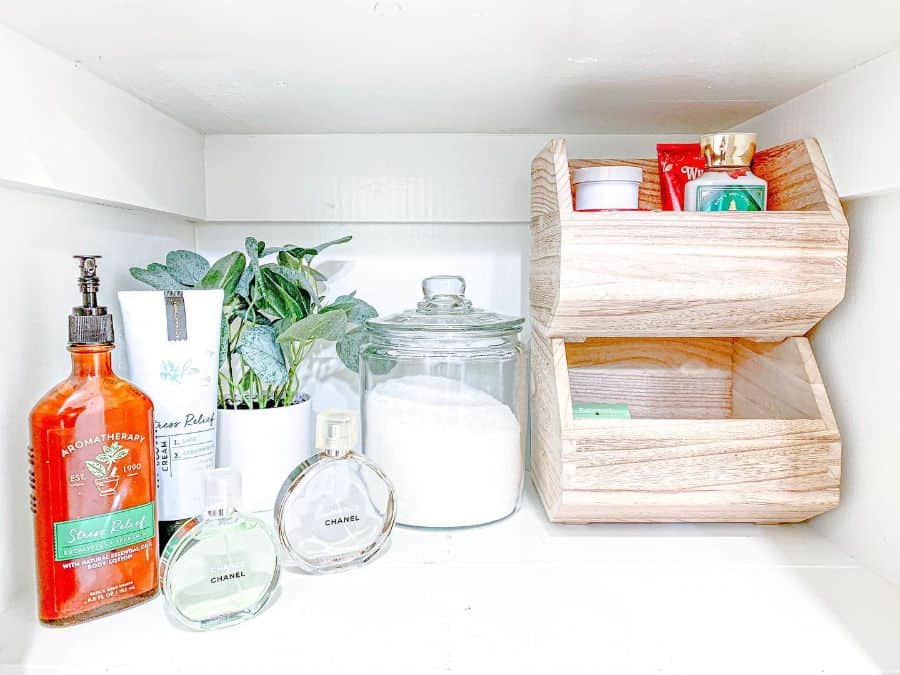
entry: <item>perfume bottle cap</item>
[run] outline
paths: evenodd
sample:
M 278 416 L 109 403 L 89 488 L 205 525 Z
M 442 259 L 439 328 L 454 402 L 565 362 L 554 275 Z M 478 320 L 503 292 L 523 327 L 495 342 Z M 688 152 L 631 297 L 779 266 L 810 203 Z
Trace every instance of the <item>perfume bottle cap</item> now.
M 707 167 L 750 167 L 756 151 L 757 133 L 718 133 L 702 135 L 700 140 L 701 152 L 707 162 Z
M 356 411 L 335 409 L 319 413 L 316 422 L 316 447 L 320 450 L 332 452 L 348 452 L 352 450 L 357 440 L 357 415 Z
M 207 472 L 204 480 L 205 507 L 208 512 L 231 512 L 236 510 L 242 493 L 241 474 L 236 469 L 228 468 L 217 468 Z

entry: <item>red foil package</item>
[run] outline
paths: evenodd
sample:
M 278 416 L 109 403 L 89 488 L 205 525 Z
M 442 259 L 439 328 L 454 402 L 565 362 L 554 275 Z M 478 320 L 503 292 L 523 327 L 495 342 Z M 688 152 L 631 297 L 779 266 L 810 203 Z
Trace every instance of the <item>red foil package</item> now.
M 701 152 L 699 143 L 666 143 L 657 145 L 657 149 L 659 168 L 659 175 L 662 209 L 669 211 L 679 211 L 683 210 L 685 186 L 687 182 L 700 176 L 706 170 L 706 162 Z

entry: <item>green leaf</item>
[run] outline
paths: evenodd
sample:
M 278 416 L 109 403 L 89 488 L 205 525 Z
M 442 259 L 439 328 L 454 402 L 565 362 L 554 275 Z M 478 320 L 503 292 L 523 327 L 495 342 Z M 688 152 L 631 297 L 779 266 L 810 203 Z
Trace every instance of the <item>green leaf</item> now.
M 107 476 L 106 468 L 103 464 L 97 461 L 93 460 L 86 460 L 85 465 L 90 473 L 94 475 L 97 478 L 103 478 Z
M 259 241 L 253 237 L 247 237 L 245 240 L 245 248 L 247 253 L 249 266 L 258 271 L 259 266 L 259 255 L 265 248 L 264 242 Z
M 254 276 L 254 270 L 252 265 L 248 265 L 244 269 L 235 288 L 235 293 L 245 299 L 250 300 L 250 284 Z
M 347 333 L 345 337 L 336 343 L 336 353 L 345 366 L 355 372 L 359 372 L 362 359 L 361 354 L 367 341 L 367 329 L 363 326 L 357 326 Z M 383 375 L 388 373 L 398 364 L 395 359 L 382 357 L 371 357 L 366 360 L 367 371 L 373 375 Z
M 288 251 L 283 250 L 278 253 L 277 260 L 279 265 L 293 269 L 293 270 L 297 270 L 301 269 L 301 263 L 299 259 L 294 256 Z
M 377 317 L 378 313 L 376 309 L 362 299 L 355 297 L 355 290 L 352 294 L 337 297 L 329 307 L 336 305 L 343 307 L 349 307 L 348 311 L 348 319 L 350 323 L 360 325 L 364 324 L 367 319 Z
M 245 329 L 241 336 L 237 350 L 245 362 L 259 378 L 263 384 L 279 386 L 287 380 L 288 373 L 281 348 L 275 341 L 275 331 L 269 326 L 253 326 Z
M 349 314 L 349 312 L 353 310 L 355 304 L 351 302 L 333 302 L 333 303 L 322 307 L 319 313 L 325 313 L 339 311 Z
M 367 341 L 367 329 L 363 326 L 356 326 L 336 343 L 336 352 L 339 358 L 346 367 L 354 372 L 359 372 L 361 361 L 361 353 Z M 397 364 L 396 359 L 386 358 L 369 358 L 367 362 L 368 372 L 374 375 L 383 375 L 389 373 Z
M 219 368 L 225 363 L 227 357 L 229 341 L 230 341 L 230 331 L 228 322 L 223 314 L 221 318 L 219 354 Z
M 271 308 L 281 317 L 291 319 L 295 321 L 304 317 L 307 313 L 304 308 L 308 305 L 297 288 L 289 281 L 268 267 L 263 267 L 260 271 L 260 276 L 256 282 L 261 285 L 267 304 Z
M 127 456 L 128 454 L 128 450 L 123 448 L 115 453 L 112 457 L 112 460 L 115 461 L 123 458 Z
M 296 269 L 279 264 L 267 264 L 263 267 L 269 269 L 300 288 L 316 306 L 320 306 L 320 300 L 318 294 L 318 290 L 302 269 Z M 303 305 L 308 305 L 308 302 L 304 302 Z
M 328 277 L 316 269 L 311 267 L 307 267 L 307 268 L 314 280 L 321 282 L 326 282 Z
M 267 247 L 262 250 L 259 257 L 266 257 L 274 253 L 279 253 L 291 252 L 299 250 L 304 251 L 310 250 L 291 244 L 275 247 Z
M 347 318 L 344 312 L 330 312 L 310 315 L 292 324 L 278 336 L 278 341 L 283 344 L 294 341 L 304 343 L 312 342 L 319 339 L 334 341 L 341 339 L 347 331 Z
M 168 253 L 166 257 L 166 265 L 172 275 L 178 282 L 192 287 L 197 285 L 204 276 L 210 270 L 210 263 L 204 258 L 193 251 L 185 250 L 176 250 Z
M 199 286 L 204 289 L 222 288 L 224 292 L 225 303 L 229 302 L 233 296 L 238 282 L 245 268 L 246 262 L 244 255 L 239 252 L 234 251 L 216 261 L 202 279 Z
M 165 265 L 157 263 L 150 263 L 146 269 L 135 267 L 131 268 L 130 272 L 133 278 L 157 290 L 179 290 L 187 288 L 176 279 L 171 270 Z
M 348 235 L 334 240 L 317 245 L 314 249 L 316 254 L 320 253 L 326 249 L 336 245 L 338 245 L 350 242 L 352 240 L 352 236 Z
M 293 247 L 288 250 L 291 255 L 298 259 L 302 259 L 304 258 L 311 259 L 319 252 L 315 249 L 300 247 Z
M 344 365 L 352 371 L 358 373 L 359 369 L 360 353 L 362 345 L 366 339 L 366 330 L 362 327 L 356 327 L 344 335 L 335 345 L 337 355 Z
M 272 325 L 273 321 L 266 316 L 262 314 L 256 308 L 252 309 L 243 309 L 235 310 L 234 314 L 250 324 L 263 325 Z

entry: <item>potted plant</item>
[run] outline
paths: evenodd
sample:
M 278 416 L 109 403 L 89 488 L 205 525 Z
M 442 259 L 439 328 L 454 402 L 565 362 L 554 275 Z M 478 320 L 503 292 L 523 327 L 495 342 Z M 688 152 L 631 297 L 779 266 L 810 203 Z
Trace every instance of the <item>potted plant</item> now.
M 303 391 L 299 368 L 316 344 L 322 341 L 334 342 L 341 361 L 355 372 L 358 368 L 358 356 L 365 320 L 377 315 L 376 309 L 351 293 L 327 302 L 322 292 L 327 278 L 312 265 L 316 256 L 326 248 L 351 241 L 349 236 L 310 248 L 293 245 L 270 247 L 250 236 L 245 240 L 245 252 L 232 251 L 212 264 L 192 251 L 170 251 L 164 263 L 152 263 L 145 268 L 131 268 L 132 277 L 158 290 L 221 288 L 225 292 L 221 330 L 217 433 L 217 465 L 234 467 L 242 473 L 244 507 L 248 510 L 271 509 L 281 484 L 290 471 L 310 454 L 313 427 L 310 399 Z

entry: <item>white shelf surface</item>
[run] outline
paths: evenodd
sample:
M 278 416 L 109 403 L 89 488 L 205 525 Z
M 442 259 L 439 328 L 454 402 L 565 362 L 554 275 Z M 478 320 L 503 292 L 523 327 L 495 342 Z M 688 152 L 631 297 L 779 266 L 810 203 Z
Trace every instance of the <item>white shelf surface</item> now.
M 32 596 L 0 617 L 0 673 L 43 672 L 166 673 L 295 671 L 305 673 L 491 672 L 692 673 L 900 673 L 900 590 L 864 568 L 807 526 L 758 527 L 750 525 L 556 525 L 548 523 L 530 487 L 520 512 L 500 523 L 468 530 L 430 531 L 397 528 L 388 552 L 365 569 L 316 578 L 285 571 L 275 600 L 258 619 L 232 628 L 204 634 L 185 631 L 168 620 L 161 598 L 111 617 L 66 629 L 38 626 Z

